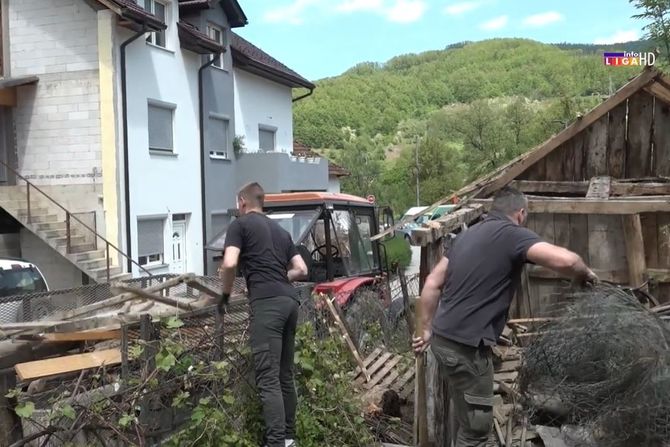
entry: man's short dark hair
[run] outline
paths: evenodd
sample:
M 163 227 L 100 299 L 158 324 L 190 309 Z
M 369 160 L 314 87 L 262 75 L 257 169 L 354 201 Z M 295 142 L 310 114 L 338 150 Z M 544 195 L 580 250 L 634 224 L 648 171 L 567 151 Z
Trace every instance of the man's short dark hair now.
M 512 187 L 504 187 L 495 194 L 493 199 L 492 210 L 506 215 L 510 215 L 521 209 L 527 209 L 528 204 L 527 199 L 523 193 Z
M 238 193 L 238 198 L 243 199 L 247 202 L 254 207 L 262 208 L 264 204 L 264 198 L 265 194 L 263 189 L 258 182 L 252 182 L 247 184 L 240 189 Z

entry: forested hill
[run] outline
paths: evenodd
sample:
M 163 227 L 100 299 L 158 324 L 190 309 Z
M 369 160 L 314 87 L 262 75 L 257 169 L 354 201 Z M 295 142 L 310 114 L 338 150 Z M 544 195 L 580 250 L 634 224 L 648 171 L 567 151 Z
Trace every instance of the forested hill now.
M 608 94 L 638 72 L 638 68 L 615 68 L 603 66 L 602 50 L 637 51 L 653 48 L 652 44 L 644 41 L 604 46 L 565 44 L 550 45 L 524 39 L 494 39 L 479 42 L 454 44 L 442 50 L 395 57 L 384 64 L 364 63 L 357 65 L 340 76 L 317 81 L 317 88 L 312 96 L 297 103 L 295 107 L 295 138 L 315 148 L 336 148 L 342 146 L 342 128 L 350 127 L 360 135 L 393 136 L 401 122 L 410 119 L 425 119 L 433 112 L 447 105 L 457 103 L 469 103 L 477 99 L 515 96 L 535 100 L 558 98 L 570 98 Z

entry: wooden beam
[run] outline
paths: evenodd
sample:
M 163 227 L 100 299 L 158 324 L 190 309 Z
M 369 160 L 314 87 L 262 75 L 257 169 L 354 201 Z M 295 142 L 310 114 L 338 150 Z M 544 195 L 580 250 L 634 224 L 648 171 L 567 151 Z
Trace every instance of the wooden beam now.
M 629 278 L 628 284 L 632 287 L 639 287 L 646 282 L 645 274 L 646 268 L 645 252 L 640 215 L 635 213 L 634 215 L 626 215 L 622 217 L 623 221 L 623 230 L 626 249 L 626 256 L 628 264 Z
M 585 197 L 588 199 L 605 199 L 609 198 L 610 194 L 611 186 L 611 178 L 608 176 L 598 176 L 592 178 L 589 184 L 589 187 Z
M 593 199 L 529 198 L 529 212 L 534 213 L 582 214 L 624 215 L 631 214 L 663 212 L 670 212 L 670 200 L 650 199 L 611 200 Z M 472 202 L 488 206 L 490 206 L 492 199 L 477 199 Z
M 88 353 L 72 355 L 16 364 L 15 369 L 20 380 L 29 380 L 87 369 L 113 365 L 121 363 L 121 353 L 119 349 L 111 349 Z
M 648 268 L 646 274 L 649 279 L 659 283 L 670 283 L 670 269 L 654 269 Z
M 589 182 L 583 181 L 542 181 L 516 180 L 509 185 L 527 194 L 556 195 L 586 195 L 589 188 Z M 670 195 L 670 182 L 658 182 L 612 181 L 610 195 L 613 196 L 641 196 Z
M 642 196 L 665 195 L 670 195 L 670 182 L 666 183 L 648 182 L 612 182 L 612 196 Z
M 445 236 L 457 229 L 464 224 L 469 224 L 477 219 L 484 213 L 485 209 L 481 204 L 471 204 L 469 202 L 467 206 L 446 215 L 434 221 L 431 221 L 428 226 L 417 228 L 412 231 L 412 240 L 413 244 L 418 245 L 425 246 L 440 238 Z
M 598 269 L 593 271 L 599 278 L 601 280 L 619 284 L 628 284 L 628 272 L 624 270 L 615 271 Z M 542 279 L 550 279 L 570 281 L 570 279 L 566 278 L 551 270 L 540 266 L 528 266 L 528 277 Z
M 18 339 L 24 339 L 37 340 L 51 342 L 91 341 L 108 340 L 121 339 L 121 333 L 119 329 L 113 329 L 111 330 L 95 330 L 74 332 L 58 333 L 48 333 L 35 335 L 19 336 Z

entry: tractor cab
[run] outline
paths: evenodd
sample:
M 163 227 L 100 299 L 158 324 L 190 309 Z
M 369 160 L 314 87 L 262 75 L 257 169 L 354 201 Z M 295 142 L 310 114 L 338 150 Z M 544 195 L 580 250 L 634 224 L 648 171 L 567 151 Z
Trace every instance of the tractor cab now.
M 312 192 L 291 193 L 267 194 L 265 200 L 264 213 L 291 234 L 293 241 L 308 267 L 308 277 L 306 281 L 315 284 L 314 292 L 333 294 L 340 305 L 346 306 L 354 292 L 362 286 L 370 285 L 384 277 L 388 270 L 385 250 L 382 244 L 370 239 L 382 229 L 394 225 L 390 209 L 376 207 L 374 201 L 351 195 L 336 193 Z M 208 244 L 208 249 L 222 251 L 225 238 L 225 230 Z

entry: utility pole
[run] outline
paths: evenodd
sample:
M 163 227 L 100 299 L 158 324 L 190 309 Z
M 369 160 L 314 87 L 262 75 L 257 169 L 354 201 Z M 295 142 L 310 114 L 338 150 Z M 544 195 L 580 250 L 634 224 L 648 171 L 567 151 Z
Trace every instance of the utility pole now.
M 419 145 L 420 137 L 418 136 L 416 137 L 415 156 L 416 180 L 416 206 L 421 206 L 420 201 L 420 189 L 419 166 Z

